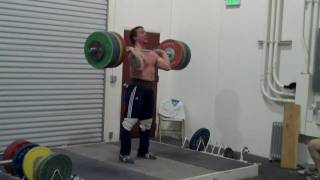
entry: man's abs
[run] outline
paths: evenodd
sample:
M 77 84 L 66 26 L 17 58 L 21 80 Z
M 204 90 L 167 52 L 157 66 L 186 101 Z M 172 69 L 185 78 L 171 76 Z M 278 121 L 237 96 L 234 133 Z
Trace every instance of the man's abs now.
M 133 70 L 131 76 L 133 78 L 149 81 L 154 81 L 155 77 L 155 68 L 151 69 L 144 69 L 141 71 L 137 71 Z

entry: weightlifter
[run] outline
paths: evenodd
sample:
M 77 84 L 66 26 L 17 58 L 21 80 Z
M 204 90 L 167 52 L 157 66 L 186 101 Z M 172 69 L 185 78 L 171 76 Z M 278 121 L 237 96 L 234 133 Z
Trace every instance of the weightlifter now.
M 139 121 L 140 137 L 140 141 L 137 158 L 156 159 L 155 155 L 149 152 L 149 139 L 154 106 L 153 83 L 155 76 L 156 68 L 162 69 L 167 71 L 171 69 L 170 65 L 170 61 L 165 51 L 158 49 L 151 51 L 145 51 L 145 45 L 148 41 L 147 34 L 142 26 L 137 26 L 130 31 L 130 39 L 134 47 L 127 47 L 128 59 L 130 63 L 130 69 L 131 83 L 126 88 L 124 97 L 125 97 L 126 112 L 124 120 L 121 125 L 120 130 L 120 136 L 121 146 L 119 158 L 120 161 L 126 163 L 134 163 L 134 159 L 130 156 L 131 148 L 131 131 L 134 125 Z

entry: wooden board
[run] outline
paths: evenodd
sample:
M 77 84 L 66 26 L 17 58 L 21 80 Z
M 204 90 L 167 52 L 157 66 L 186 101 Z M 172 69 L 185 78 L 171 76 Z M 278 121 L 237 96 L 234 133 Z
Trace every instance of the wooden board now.
M 281 162 L 281 167 L 284 168 L 295 169 L 297 168 L 298 158 L 298 144 L 300 128 L 300 106 L 292 103 L 288 103 L 284 105 L 284 113 L 283 130 L 282 141 Z

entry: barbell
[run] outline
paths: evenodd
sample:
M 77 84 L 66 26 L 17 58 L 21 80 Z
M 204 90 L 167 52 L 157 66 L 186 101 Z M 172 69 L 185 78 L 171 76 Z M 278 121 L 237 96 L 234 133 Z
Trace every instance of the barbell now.
M 38 145 L 25 140 L 16 140 L 7 146 L 7 147 L 3 154 L 3 159 L 0 163 L 0 165 L 4 166 L 5 171 L 9 174 L 21 178 L 26 178 L 29 180 L 48 180 L 52 179 L 57 180 L 63 180 L 70 179 L 72 171 L 72 163 L 71 159 L 67 156 L 62 154 L 54 153 L 48 148 L 43 146 Z
M 89 64 L 95 68 L 99 69 L 108 68 L 112 68 L 116 67 L 120 65 L 124 59 L 126 54 L 126 44 L 124 40 L 118 33 L 114 32 L 106 32 L 98 31 L 90 34 L 87 38 L 85 42 L 84 49 L 84 53 L 87 60 Z M 184 69 L 190 63 L 191 55 L 191 51 L 188 45 L 184 42 L 170 39 L 164 41 L 160 44 L 158 48 L 164 50 L 167 54 L 170 60 L 171 69 L 178 70 Z M 149 49 L 145 51 L 150 51 Z

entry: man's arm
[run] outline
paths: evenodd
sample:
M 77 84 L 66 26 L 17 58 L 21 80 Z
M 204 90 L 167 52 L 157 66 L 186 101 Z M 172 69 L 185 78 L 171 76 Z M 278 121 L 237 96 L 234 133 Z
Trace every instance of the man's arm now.
M 143 56 L 143 54 L 137 50 L 132 47 L 130 47 L 126 50 L 129 52 L 128 58 L 131 66 L 136 70 L 142 70 L 144 65 Z
M 163 70 L 169 71 L 170 69 L 171 71 L 171 67 L 169 58 L 165 51 L 160 49 L 155 49 L 157 50 L 153 50 L 158 54 L 159 57 L 157 59 L 157 67 Z

